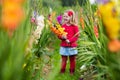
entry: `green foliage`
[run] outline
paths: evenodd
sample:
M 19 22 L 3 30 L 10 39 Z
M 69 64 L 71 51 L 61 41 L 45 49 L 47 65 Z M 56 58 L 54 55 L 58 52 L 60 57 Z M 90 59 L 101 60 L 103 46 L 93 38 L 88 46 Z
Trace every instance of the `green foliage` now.
M 79 15 L 79 9 L 80 7 L 77 3 L 79 2 L 82 7 L 84 11 L 83 13 L 83 17 L 85 22 L 85 29 L 83 30 L 80 29 L 81 33 L 79 34 L 81 35 L 78 41 L 78 51 L 76 71 L 74 76 L 70 76 L 69 73 L 69 63 L 68 61 L 66 73 L 62 75 L 63 74 L 59 74 L 60 68 L 60 57 L 62 57 L 58 54 L 59 52 L 59 45 L 60 41 L 54 35 L 50 30 L 48 25 L 45 22 L 45 27 L 40 37 L 38 44 L 34 45 L 31 53 L 28 53 L 25 57 L 26 52 L 25 51 L 29 40 L 30 34 L 32 28 L 30 22 L 29 23 L 31 13 L 30 11 L 31 5 L 29 8 L 30 3 L 29 1 L 24 5 L 26 10 L 25 14 L 27 15 L 25 19 L 22 23 L 17 29 L 12 37 L 9 37 L 6 31 L 2 28 L 0 23 L 0 79 L 3 80 L 78 80 L 79 78 L 83 78 L 87 80 L 93 79 L 94 80 L 119 80 L 120 78 L 119 73 L 120 75 L 120 60 L 119 55 L 120 57 L 120 52 L 116 53 L 109 52 L 107 48 L 108 39 L 105 34 L 104 27 L 101 20 L 99 18 L 98 21 L 99 38 L 96 38 L 94 31 L 94 12 L 97 10 L 96 5 L 90 5 L 89 2 L 83 5 L 83 0 L 62 0 L 62 5 L 65 6 L 73 6 L 71 7 L 62 7 L 60 6 L 61 4 L 59 0 L 34 0 L 30 0 L 35 2 L 32 2 L 36 4 L 30 4 L 34 6 L 32 6 L 32 10 L 37 9 L 39 13 L 44 14 L 44 16 L 46 16 L 50 13 L 48 13 L 49 7 L 53 7 L 53 11 L 55 9 L 57 15 L 58 15 L 63 11 L 67 9 L 71 8 L 78 12 Z M 50 69 L 48 73 L 47 78 L 43 78 L 47 76 L 45 75 L 43 74 L 43 70 L 46 65 L 50 64 Z M 81 65 L 86 65 L 87 70 L 80 70 Z M 84 0 L 85 3 L 86 0 Z M 43 1 L 43 5 L 42 2 L 42 1 Z M 0 10 L 1 12 L 1 7 Z M 85 75 L 83 76 L 80 75 Z
M 83 65 L 88 65 L 87 69 L 88 68 L 89 70 L 90 65 L 93 65 L 96 69 L 91 70 L 92 72 L 96 72 L 92 75 L 88 77 L 90 78 L 87 79 L 94 78 L 96 80 L 104 80 L 108 79 L 112 80 L 116 80 L 120 78 L 117 74 L 119 74 L 119 69 L 120 71 L 119 67 L 116 66 L 119 65 L 120 65 L 119 62 L 119 58 L 117 58 L 117 55 L 119 55 L 119 51 L 118 54 L 114 54 L 110 52 L 107 50 L 108 46 L 107 47 L 108 39 L 105 34 L 104 29 L 104 25 L 103 27 L 102 22 L 99 18 L 98 26 L 100 27 L 98 27 L 99 33 L 99 38 L 96 38 L 94 31 L 94 15 L 93 15 L 96 10 L 95 6 L 92 5 L 92 6 L 88 4 L 89 5 L 84 6 L 84 8 L 86 12 L 84 14 L 85 26 L 85 31 L 84 29 L 81 33 L 81 39 L 79 40 L 79 44 L 80 44 L 78 48 L 79 52 L 78 57 L 78 63 L 80 66 Z M 88 14 L 87 12 L 89 12 L 89 15 L 86 14 Z M 86 78 L 86 76 L 83 77 Z
M 62 6 L 75 6 L 76 4 L 76 0 L 61 0 L 62 4 Z
M 32 51 L 36 56 L 40 57 L 42 53 L 43 54 L 47 54 L 49 52 L 45 52 L 47 51 L 46 48 L 46 47 L 50 42 L 51 37 L 49 36 L 53 36 L 51 34 L 51 32 L 49 28 L 50 27 L 46 25 L 43 31 L 42 32 L 41 36 L 40 34 L 40 39 L 38 40 L 38 44 L 34 45 L 34 47 Z
M 30 29 L 29 24 L 30 26 L 29 21 L 29 13 L 28 16 L 25 20 L 17 29 L 14 33 L 15 34 L 11 37 L 9 37 L 7 33 L 2 29 L 0 29 L 0 45 L 3 45 L 0 48 L 0 72 L 1 72 L 0 74 L 1 80 L 21 80 L 23 76 L 22 73 L 23 75 L 23 68 L 22 68 L 24 60 L 25 47 L 27 38 L 28 38 L 28 34 L 26 33 L 29 33 Z
M 63 7 L 68 6 L 76 6 L 77 4 L 77 2 L 80 6 L 84 6 L 87 2 L 87 0 L 61 0 L 62 4 Z
M 43 5 L 44 7 L 48 7 L 49 8 L 50 7 L 54 9 L 55 8 L 57 8 L 61 6 L 61 2 L 58 0 L 43 0 Z

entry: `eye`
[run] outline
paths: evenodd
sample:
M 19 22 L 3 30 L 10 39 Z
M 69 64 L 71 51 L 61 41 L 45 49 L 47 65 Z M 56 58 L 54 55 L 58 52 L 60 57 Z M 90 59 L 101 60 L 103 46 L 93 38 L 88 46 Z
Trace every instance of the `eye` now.
M 63 17 L 65 18 L 67 16 L 64 15 Z

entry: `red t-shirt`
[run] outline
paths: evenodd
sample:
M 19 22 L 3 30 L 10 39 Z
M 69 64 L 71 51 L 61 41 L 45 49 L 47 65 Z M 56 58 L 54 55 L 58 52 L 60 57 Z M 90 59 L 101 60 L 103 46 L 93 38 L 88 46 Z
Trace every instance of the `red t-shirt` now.
M 69 44 L 63 39 L 60 37 L 58 38 L 61 39 L 61 44 L 59 44 L 63 47 L 77 47 L 77 43 L 76 42 L 78 38 L 79 34 L 78 33 L 79 31 L 78 26 L 72 25 L 68 26 L 65 24 L 61 26 L 66 29 L 63 31 L 67 32 L 67 39 L 71 42 Z M 74 36 L 75 34 L 76 36 Z M 77 34 L 78 35 L 76 35 L 76 34 Z

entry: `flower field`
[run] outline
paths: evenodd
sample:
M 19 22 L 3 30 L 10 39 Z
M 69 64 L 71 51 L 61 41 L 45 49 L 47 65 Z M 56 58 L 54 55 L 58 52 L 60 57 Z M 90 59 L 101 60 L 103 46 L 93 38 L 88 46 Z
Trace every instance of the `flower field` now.
M 120 21 L 120 0 L 95 0 L 97 3 L 90 4 L 89 0 L 65 0 L 51 0 L 0 0 L 0 80 L 119 80 L 120 78 Z M 59 20 L 61 19 L 62 15 L 66 9 L 72 9 L 75 11 L 77 23 L 79 27 L 80 32 L 79 33 L 80 35 L 78 41 L 78 48 L 77 46 L 78 54 L 76 60 L 76 67 L 74 75 L 70 75 L 69 70 L 69 66 L 70 62 L 68 60 L 65 74 L 60 74 L 61 61 L 61 57 L 59 53 L 60 41 L 57 36 L 59 36 L 67 34 L 61 26 Z

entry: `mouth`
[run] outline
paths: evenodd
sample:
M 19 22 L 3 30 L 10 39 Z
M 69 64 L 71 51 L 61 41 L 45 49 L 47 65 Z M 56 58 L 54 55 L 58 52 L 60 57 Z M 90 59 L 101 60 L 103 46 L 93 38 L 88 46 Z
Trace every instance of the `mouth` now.
M 64 19 L 64 21 L 69 21 L 66 19 Z

